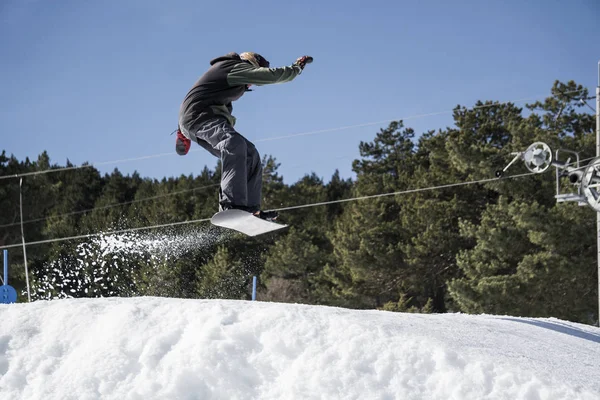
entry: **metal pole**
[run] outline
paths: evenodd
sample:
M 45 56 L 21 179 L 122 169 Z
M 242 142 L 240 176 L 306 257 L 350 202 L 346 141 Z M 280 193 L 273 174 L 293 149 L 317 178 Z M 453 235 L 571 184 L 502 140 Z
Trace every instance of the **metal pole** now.
M 0 304 L 6 304 L 15 303 L 17 300 L 17 294 L 16 290 L 12 287 L 8 285 L 8 251 L 4 249 L 4 284 L 0 288 Z
M 3 252 L 4 258 L 3 256 L 4 266 L 3 283 L 4 285 L 8 285 L 8 250 L 5 249 Z
M 24 262 L 26 277 L 27 293 L 28 297 L 28 301 L 31 302 L 30 287 L 29 283 L 28 268 L 27 261 L 26 246 L 24 234 L 23 219 L 22 193 L 22 188 L 23 178 L 20 178 L 20 184 L 19 188 L 20 194 L 20 212 L 21 224 L 22 242 L 23 250 Z
M 598 85 L 596 89 L 596 156 L 600 158 L 600 60 L 598 63 Z M 598 263 L 598 324 L 600 327 L 600 213 L 597 213 L 597 241 Z
M 252 293 L 252 301 L 255 301 L 256 299 L 256 295 L 257 277 L 255 276 L 253 276 Z

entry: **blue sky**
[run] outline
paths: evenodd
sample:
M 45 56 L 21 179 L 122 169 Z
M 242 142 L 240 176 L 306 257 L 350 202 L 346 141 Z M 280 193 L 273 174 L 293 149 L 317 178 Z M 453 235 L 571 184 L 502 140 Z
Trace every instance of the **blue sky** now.
M 452 125 L 450 110 L 458 104 L 470 106 L 478 100 L 505 101 L 547 95 L 555 79 L 566 81 L 572 79 L 594 91 L 597 84 L 597 64 L 600 59 L 600 4 L 599 0 L 411 1 L 285 1 L 109 0 L 90 2 L 75 0 L 1 0 L 0 5 L 0 116 L 1 148 L 23 160 L 47 150 L 53 162 L 95 163 L 167 153 L 172 154 L 133 162 L 108 163 L 97 167 L 104 173 L 116 168 L 125 173 L 139 172 L 142 176 L 157 178 L 197 173 L 206 165 L 213 168 L 217 160 L 194 143 L 193 151 L 183 158 L 174 153 L 174 135 L 180 102 L 196 79 L 205 71 L 211 58 L 230 52 L 254 51 L 263 54 L 275 66 L 290 65 L 299 55 L 310 54 L 316 60 L 292 83 L 257 88 L 234 104 L 237 130 L 256 144 L 260 153 L 273 155 L 281 164 L 280 172 L 288 184 L 313 171 L 327 182 L 337 168 L 344 177 L 352 177 L 351 161 L 358 156 L 358 142 L 371 140 L 386 123 L 278 140 L 265 139 L 443 111 L 447 114 L 404 121 L 419 133 Z

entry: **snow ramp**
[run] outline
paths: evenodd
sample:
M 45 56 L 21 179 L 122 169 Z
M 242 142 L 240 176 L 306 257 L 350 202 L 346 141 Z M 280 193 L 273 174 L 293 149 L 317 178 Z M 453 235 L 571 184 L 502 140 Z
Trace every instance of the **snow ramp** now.
M 330 307 L 243 301 L 173 299 L 149 297 L 133 298 L 69 299 L 0 306 L 0 399 L 78 399 L 445 399 L 570 399 L 600 400 L 600 328 L 554 319 L 538 319 L 480 315 L 448 314 L 431 315 L 352 310 Z

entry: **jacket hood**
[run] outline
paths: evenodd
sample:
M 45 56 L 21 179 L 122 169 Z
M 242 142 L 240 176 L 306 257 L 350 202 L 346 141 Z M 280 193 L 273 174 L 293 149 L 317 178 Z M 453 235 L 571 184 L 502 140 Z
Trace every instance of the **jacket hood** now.
M 218 62 L 228 60 L 240 60 L 241 62 L 241 59 L 238 53 L 232 52 L 227 54 L 216 58 L 211 60 L 210 63 L 211 66 Z

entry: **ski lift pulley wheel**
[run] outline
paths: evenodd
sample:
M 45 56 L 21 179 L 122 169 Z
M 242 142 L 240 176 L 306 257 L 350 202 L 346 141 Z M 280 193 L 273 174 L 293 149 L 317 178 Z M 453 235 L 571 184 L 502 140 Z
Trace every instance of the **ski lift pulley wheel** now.
M 600 157 L 597 157 L 590 162 L 586 168 L 581 180 L 581 189 L 588 203 L 596 212 L 600 212 Z
M 526 167 L 530 172 L 537 173 L 542 173 L 546 171 L 552 164 L 552 152 L 550 148 L 546 143 L 542 142 L 536 142 L 529 146 L 522 156 Z

